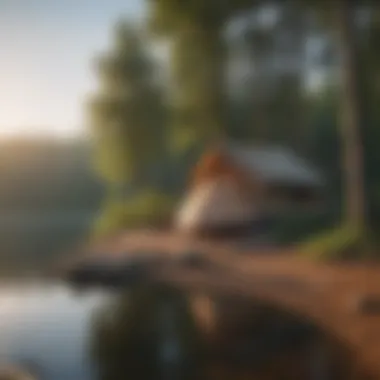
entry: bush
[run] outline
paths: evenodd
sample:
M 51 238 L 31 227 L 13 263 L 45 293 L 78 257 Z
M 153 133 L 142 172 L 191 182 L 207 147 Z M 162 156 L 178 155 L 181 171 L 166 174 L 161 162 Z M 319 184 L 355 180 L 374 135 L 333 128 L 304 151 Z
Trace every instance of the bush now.
M 274 221 L 271 234 L 274 241 L 281 244 L 288 244 L 300 242 L 320 232 L 333 226 L 337 218 L 337 213 L 331 211 L 329 212 L 318 213 L 302 212 L 295 212 L 277 216 Z
M 106 202 L 103 212 L 97 220 L 94 230 L 95 236 L 103 236 L 112 234 L 126 228 L 130 228 L 150 226 L 155 226 L 165 224 L 170 221 L 172 213 L 176 204 L 176 200 L 169 196 L 163 194 L 150 191 L 146 191 L 141 193 L 136 197 L 123 201 L 115 201 L 113 200 Z
M 313 238 L 309 241 L 300 245 L 299 248 L 299 252 L 303 255 L 309 258 L 319 260 L 354 260 L 371 258 L 375 252 L 374 247 L 375 247 L 374 240 L 369 233 L 353 228 L 346 226 L 342 226 L 326 232 Z

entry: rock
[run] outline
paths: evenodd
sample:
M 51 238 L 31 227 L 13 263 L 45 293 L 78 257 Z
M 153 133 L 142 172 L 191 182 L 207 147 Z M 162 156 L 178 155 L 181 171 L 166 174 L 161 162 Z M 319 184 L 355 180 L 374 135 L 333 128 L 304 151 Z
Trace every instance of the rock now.
M 13 366 L 3 366 L 1 367 L 0 368 L 0 380 L 38 380 L 38 378 L 33 375 L 29 372 L 17 367 Z

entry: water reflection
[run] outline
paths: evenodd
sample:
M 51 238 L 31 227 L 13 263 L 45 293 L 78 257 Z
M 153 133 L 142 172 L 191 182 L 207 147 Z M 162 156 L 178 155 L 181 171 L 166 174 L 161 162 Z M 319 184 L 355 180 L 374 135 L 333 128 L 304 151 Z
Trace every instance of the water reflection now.
M 202 368 L 197 362 L 201 359 L 200 351 L 201 343 L 187 300 L 178 292 L 165 288 L 144 288 L 118 295 L 106 292 L 85 291 L 87 293 L 77 293 L 63 285 L 38 283 L 2 284 L 0 288 L 0 364 L 20 365 L 36 372 L 40 379 L 68 380 L 123 379 L 131 374 L 140 379 L 192 379 L 196 377 L 195 370 Z
M 64 286 L 57 284 L 47 286 L 46 284 L 33 283 L 15 285 L 3 284 L 0 289 L 0 354 L 1 362 L 38 367 L 42 373 L 42 378 L 59 380 L 78 379 L 92 379 L 93 375 L 89 359 L 86 352 L 88 339 L 90 335 L 90 319 L 92 313 L 109 299 L 109 295 L 98 292 L 92 292 L 85 295 L 79 295 Z
M 121 294 L 97 291 L 75 292 L 60 284 L 37 283 L 3 284 L 0 289 L 0 364 L 19 365 L 23 368 L 30 369 L 42 380 L 116 380 L 128 378 L 163 380 L 218 379 L 258 378 L 273 379 L 309 379 L 313 377 L 325 379 L 326 370 L 332 379 L 343 379 L 340 366 L 332 373 L 330 348 L 335 350 L 334 346 L 322 341 L 322 357 L 319 342 L 321 337 L 313 326 L 303 325 L 298 319 L 258 305 L 237 304 L 229 302 L 219 315 L 219 320 L 223 327 L 217 329 L 217 336 L 212 339 L 206 337 L 197 324 L 187 298 L 184 294 L 170 288 L 153 286 L 140 287 Z M 347 357 L 342 355 L 342 362 L 346 367 Z M 318 343 L 318 352 L 314 355 L 316 344 Z
M 118 302 L 111 307 L 99 313 L 94 322 L 94 330 L 92 351 L 98 370 L 100 380 L 121 380 L 127 377 L 151 380 L 183 380 L 199 378 L 202 370 L 202 339 L 198 331 L 192 312 L 185 296 L 174 289 L 163 287 L 151 287 L 147 286 L 121 296 Z

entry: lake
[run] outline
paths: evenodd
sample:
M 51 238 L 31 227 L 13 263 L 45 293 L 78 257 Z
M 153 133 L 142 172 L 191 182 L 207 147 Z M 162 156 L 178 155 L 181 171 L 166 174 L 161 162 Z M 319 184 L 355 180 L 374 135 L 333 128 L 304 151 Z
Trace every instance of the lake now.
M 136 361 L 145 368 L 149 367 L 168 380 L 183 379 L 183 363 L 192 362 L 190 351 L 183 351 L 181 333 L 176 330 L 178 315 L 172 304 L 164 302 L 156 310 L 157 314 L 147 312 L 149 324 L 143 326 L 143 332 L 138 342 L 134 341 L 131 353 L 126 346 L 129 342 L 125 337 L 126 315 L 129 311 L 130 293 L 93 290 L 83 292 L 75 291 L 62 284 L 39 281 L 4 283 L 0 285 L 0 365 L 18 366 L 31 371 L 40 380 L 93 380 L 99 378 L 99 365 L 117 366 L 119 379 L 126 374 L 131 375 L 130 368 L 125 366 L 125 356 L 137 354 Z M 146 331 L 148 331 L 148 345 L 142 352 L 139 342 L 146 342 Z M 107 328 L 116 320 L 116 330 Z M 158 356 L 158 362 L 151 355 L 148 361 L 146 355 L 153 354 Z M 150 331 L 152 326 L 157 326 L 157 330 Z M 94 352 L 101 354 L 94 357 Z M 154 314 L 157 319 L 149 317 Z
M 130 373 L 125 364 L 125 357 L 133 352 L 142 358 L 144 367 L 154 365 L 154 360 L 149 360 L 146 356 L 153 358 L 151 349 L 142 351 L 139 342 L 134 341 L 132 351 L 125 351 L 125 312 L 129 312 L 130 295 L 119 297 L 113 292 L 90 290 L 79 293 L 60 283 L 49 283 L 37 281 L 31 282 L 0 283 L 0 364 L 17 365 L 33 371 L 39 380 L 92 380 L 97 379 L 98 362 L 90 355 L 92 349 L 100 350 L 101 361 L 119 369 L 118 379 Z M 214 372 L 210 379 L 221 379 L 218 373 L 233 369 L 228 378 L 234 379 L 243 374 L 248 378 L 256 378 L 257 373 L 270 374 L 267 378 L 278 379 L 286 373 L 292 374 L 294 369 L 298 375 L 290 378 L 327 380 L 342 377 L 331 377 L 331 361 L 336 359 L 325 354 L 329 351 L 324 344 L 314 352 L 313 333 L 300 324 L 296 330 L 293 322 L 284 320 L 280 323 L 266 318 L 262 324 L 259 318 L 256 322 L 260 328 L 252 331 L 248 341 L 241 340 L 239 345 L 234 345 L 233 341 L 229 341 L 228 346 L 235 347 L 230 353 L 232 359 L 238 354 L 238 361 L 231 368 L 225 359 L 211 362 L 208 368 Z M 188 371 L 187 363 L 193 357 L 176 338 L 181 334 L 175 331 L 176 319 L 168 304 L 159 311 L 158 325 L 150 323 L 145 326 L 159 326 L 160 337 L 159 351 L 152 350 L 161 354 L 162 371 L 160 379 L 183 379 L 183 367 Z M 116 321 L 117 330 L 103 329 L 110 322 Z M 151 339 L 150 327 L 148 333 L 141 336 L 142 342 Z M 245 351 L 244 347 L 251 348 L 247 359 Z M 339 375 L 346 366 L 343 362 L 344 368 L 339 364 Z M 279 370 L 273 374 L 272 369 L 278 366 Z M 270 367 L 263 366 L 259 363 L 267 363 Z M 100 321 L 107 322 L 104 324 L 93 323 Z M 94 321 L 95 316 L 101 318 Z
M 93 291 L 82 294 L 78 294 L 63 285 L 57 284 L 46 284 L 39 282 L 13 284 L 5 283 L 0 286 L 0 359 L 2 363 L 29 363 L 41 369 L 41 379 L 68 380 L 82 380 L 93 379 L 92 369 L 88 355 L 88 341 L 91 334 L 91 318 L 96 309 L 103 307 L 111 295 L 103 292 Z

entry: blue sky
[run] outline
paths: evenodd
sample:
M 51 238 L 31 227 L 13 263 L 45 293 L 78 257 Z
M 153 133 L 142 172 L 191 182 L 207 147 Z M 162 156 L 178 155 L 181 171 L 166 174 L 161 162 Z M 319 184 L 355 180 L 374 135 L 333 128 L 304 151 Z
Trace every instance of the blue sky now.
M 64 135 L 80 132 L 84 124 L 83 111 L 83 98 L 89 93 L 96 83 L 91 66 L 94 55 L 108 46 L 111 28 L 114 22 L 122 16 L 134 19 L 144 17 L 144 0 L 0 0 L 0 134 L 31 133 L 48 133 Z

